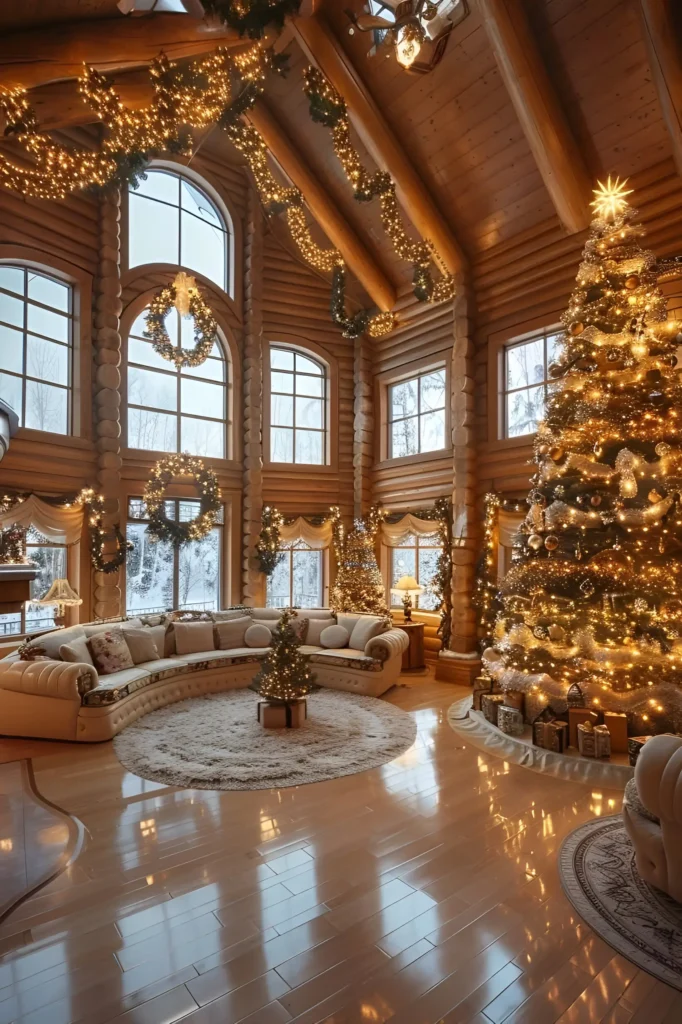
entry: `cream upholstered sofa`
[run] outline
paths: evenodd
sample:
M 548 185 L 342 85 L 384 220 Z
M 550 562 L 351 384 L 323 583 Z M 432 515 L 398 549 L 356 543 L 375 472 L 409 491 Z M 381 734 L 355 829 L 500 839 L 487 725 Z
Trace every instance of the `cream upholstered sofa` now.
M 650 738 L 642 749 L 637 760 L 634 779 L 627 784 L 622 811 L 625 825 L 635 849 L 637 870 L 645 881 L 666 892 L 678 902 L 682 902 L 682 737 L 661 735 Z
M 176 654 L 175 625 L 185 617 L 180 611 L 169 615 L 85 624 L 41 635 L 33 642 L 45 648 L 44 660 L 22 661 L 16 653 L 0 660 L 0 735 L 92 742 L 109 739 L 145 713 L 173 702 L 198 695 L 249 686 L 269 648 L 244 646 Z M 328 609 L 297 609 L 297 616 L 319 623 L 313 631 L 319 635 L 320 623 L 345 626 L 350 636 L 349 647 L 326 649 L 318 643 L 302 644 L 299 650 L 308 655 L 317 685 L 377 697 L 394 685 L 400 673 L 403 652 L 409 644 L 406 632 L 391 627 L 389 621 L 370 616 L 335 614 Z M 127 628 L 148 630 L 154 640 L 159 657 L 103 676 L 92 664 L 61 660 L 60 647 L 82 638 L 91 639 L 96 633 Z M 275 626 L 282 612 L 278 608 L 231 609 L 202 616 L 213 622 L 216 637 L 220 623 L 246 616 Z M 352 646 L 356 625 L 363 644 Z

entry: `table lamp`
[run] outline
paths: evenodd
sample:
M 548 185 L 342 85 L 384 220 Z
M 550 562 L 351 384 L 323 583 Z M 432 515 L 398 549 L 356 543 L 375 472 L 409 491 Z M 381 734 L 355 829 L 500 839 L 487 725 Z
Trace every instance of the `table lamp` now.
M 417 597 L 424 592 L 424 587 L 420 586 L 414 577 L 406 575 L 400 578 L 395 585 L 391 588 L 391 592 L 401 596 L 404 610 L 404 618 L 405 622 L 411 622 L 412 598 Z
M 72 588 L 67 579 L 55 579 L 51 585 L 48 591 L 42 599 L 32 601 L 32 603 L 42 605 L 57 605 L 57 613 L 55 616 L 55 624 L 63 626 L 64 612 L 65 607 L 78 606 L 84 602 Z

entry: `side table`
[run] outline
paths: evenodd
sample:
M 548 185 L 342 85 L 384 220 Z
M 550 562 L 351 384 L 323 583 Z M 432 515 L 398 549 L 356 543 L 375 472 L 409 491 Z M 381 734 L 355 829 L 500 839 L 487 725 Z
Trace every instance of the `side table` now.
M 402 671 L 409 670 L 422 669 L 425 667 L 424 654 L 424 623 L 414 621 L 406 622 L 394 623 L 395 628 L 403 629 L 408 635 L 409 639 L 409 648 L 403 652 L 402 661 Z

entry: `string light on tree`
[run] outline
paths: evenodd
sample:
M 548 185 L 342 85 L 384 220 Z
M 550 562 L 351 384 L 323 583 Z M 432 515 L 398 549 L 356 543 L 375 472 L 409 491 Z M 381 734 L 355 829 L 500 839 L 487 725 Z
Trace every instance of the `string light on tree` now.
M 310 692 L 315 679 L 308 666 L 308 658 L 300 652 L 301 641 L 295 628 L 296 612 L 292 609 L 285 609 L 273 634 L 272 645 L 264 660 L 260 670 L 253 680 L 253 687 L 264 698 L 270 702 L 286 703 L 298 700 Z
M 376 538 L 380 525 L 386 517 L 386 512 L 376 505 L 371 508 L 366 516 L 355 520 L 352 530 L 346 534 L 341 521 L 339 506 L 333 506 L 330 511 L 337 568 L 337 576 L 331 596 L 331 605 L 341 612 L 361 612 L 379 615 L 389 615 L 385 600 L 383 579 L 376 560 L 375 546 Z

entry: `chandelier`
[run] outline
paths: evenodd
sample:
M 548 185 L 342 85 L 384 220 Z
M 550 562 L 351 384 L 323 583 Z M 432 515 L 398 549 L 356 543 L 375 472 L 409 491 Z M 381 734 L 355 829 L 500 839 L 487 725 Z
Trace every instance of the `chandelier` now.
M 394 55 L 398 63 L 405 69 L 415 73 L 427 73 L 442 59 L 451 29 L 464 18 L 468 12 L 466 0 L 403 0 L 397 3 L 392 0 L 367 0 L 365 12 L 358 15 L 349 10 L 345 10 L 351 22 L 349 33 L 354 34 L 355 30 L 374 33 L 374 44 L 369 52 L 370 57 L 380 52 L 388 56 Z

